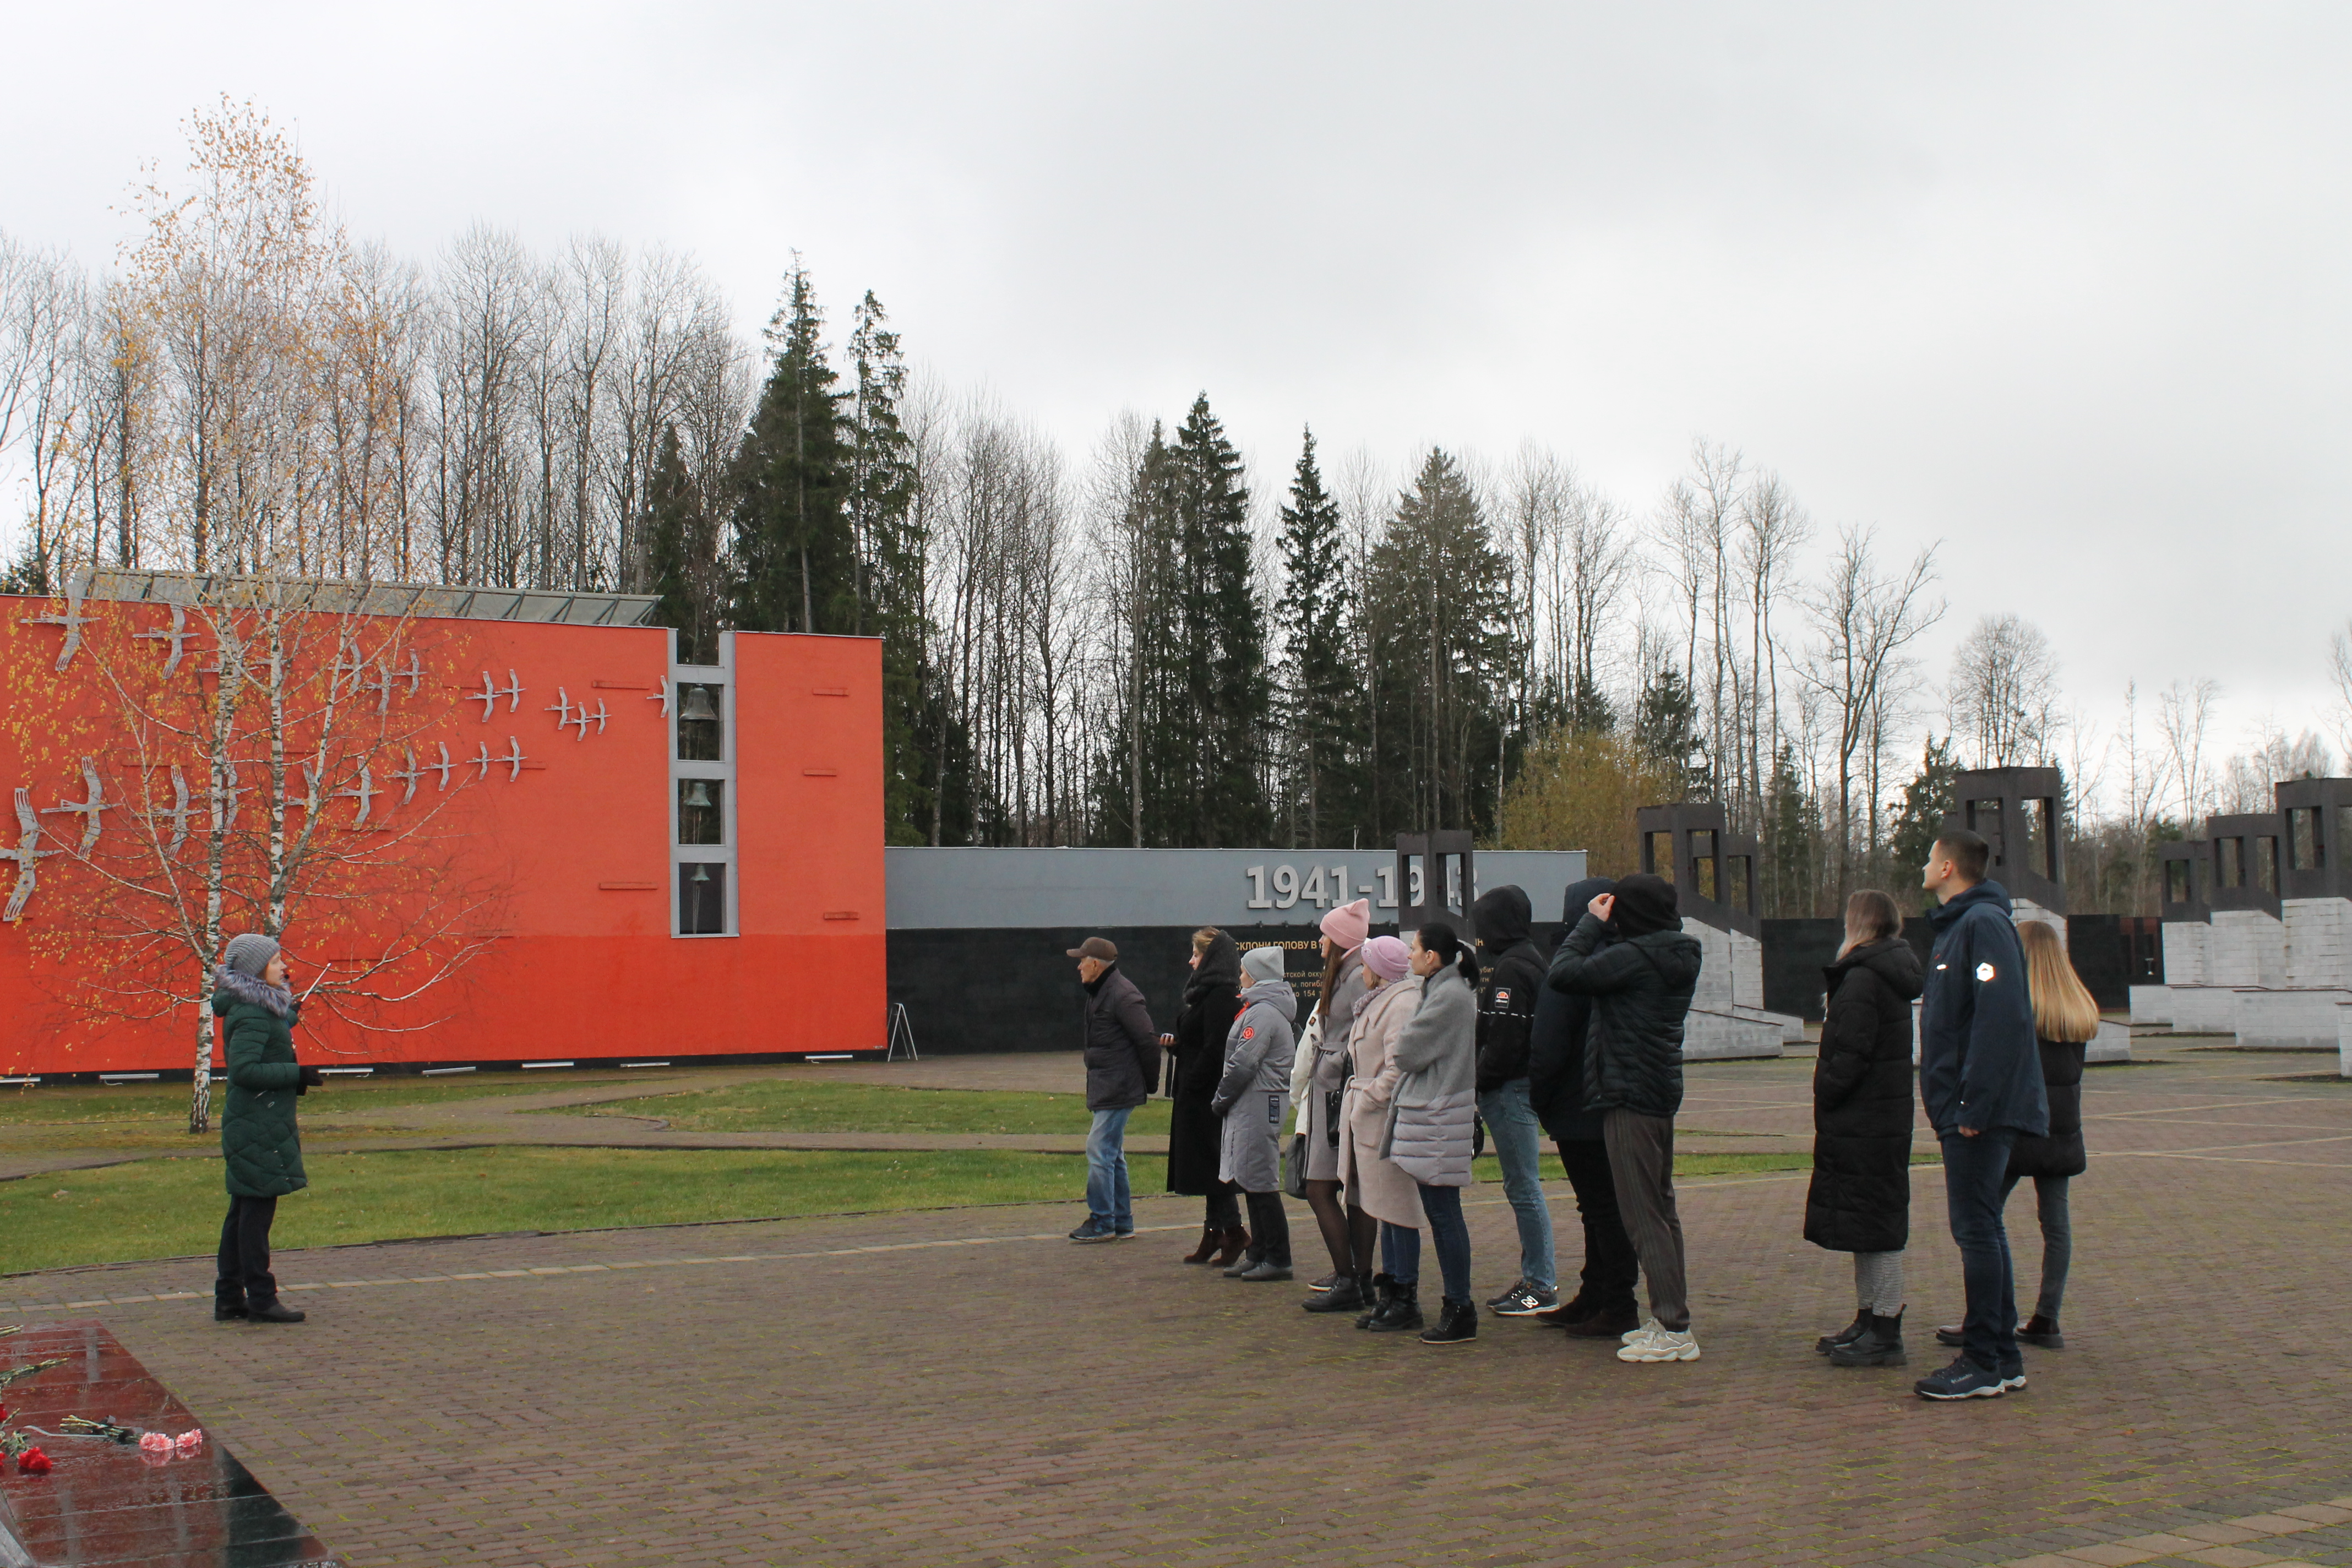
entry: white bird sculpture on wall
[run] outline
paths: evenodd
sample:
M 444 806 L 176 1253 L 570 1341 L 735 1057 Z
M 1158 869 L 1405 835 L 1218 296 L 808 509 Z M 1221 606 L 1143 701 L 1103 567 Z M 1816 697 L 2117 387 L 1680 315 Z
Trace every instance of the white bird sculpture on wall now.
M 488 751 L 486 742 L 478 744 L 476 757 L 465 760 L 463 765 L 475 765 L 478 770 L 477 780 L 468 782 L 479 783 L 486 779 L 488 767 L 494 760 Z
M 172 626 L 169 630 L 154 629 L 132 633 L 135 639 L 167 641 L 171 646 L 162 672 L 162 678 L 168 681 L 176 670 L 184 657 L 184 645 L 197 634 L 186 629 L 185 621 L 186 614 L 184 605 L 175 604 L 171 605 Z
M 167 858 L 176 858 L 184 845 L 188 822 L 196 815 L 190 803 L 190 792 L 181 766 L 174 763 L 171 769 L 175 802 L 172 810 L 154 812 L 153 816 L 170 820 L 173 824 L 173 836 L 166 852 Z
M 523 763 L 527 760 L 520 747 L 519 738 L 510 736 L 509 752 L 499 755 L 493 760 L 509 764 L 509 782 L 518 781 Z
M 359 803 L 353 826 L 363 826 L 368 820 L 373 797 L 378 793 L 373 784 L 369 762 L 363 758 L 353 785 L 332 793 L 339 798 L 354 798 Z
M 389 776 L 404 783 L 404 788 L 401 803 L 404 806 L 413 801 L 418 779 L 430 770 L 430 763 L 424 770 L 418 767 L 413 748 L 404 745 L 404 767 L 394 771 Z
M 66 609 L 62 616 L 40 616 L 22 618 L 20 624 L 30 626 L 57 626 L 65 628 L 64 643 L 53 668 L 58 671 L 64 672 L 81 643 L 81 628 L 90 623 L 82 613 L 84 597 L 94 581 L 95 568 L 68 575 L 65 585 Z
M 510 667 L 509 685 L 501 689 L 501 694 L 510 697 L 509 713 L 519 711 L 520 696 L 525 689 L 520 682 L 516 673 Z
M 19 845 L 15 849 L 0 849 L 0 859 L 13 859 L 17 865 L 17 880 L 4 911 L 0 911 L 0 921 L 10 922 L 17 921 L 36 887 L 37 859 L 59 852 L 37 848 L 41 830 L 26 788 L 19 786 L 15 793 L 15 805 L 20 830 Z
M 593 719 L 600 736 L 604 733 L 605 725 L 610 716 L 604 700 L 600 698 L 597 710 L 592 715 L 583 705 L 579 709 L 579 739 L 584 741 L 587 731 L 587 725 Z
M 446 742 L 438 744 L 439 763 L 426 764 L 427 771 L 437 771 L 439 774 L 438 788 L 440 792 L 446 792 L 449 784 L 449 776 L 453 766 L 461 764 L 453 763 Z
M 387 679 L 393 680 L 404 680 L 408 682 L 407 695 L 412 698 L 416 695 L 425 674 L 415 650 L 412 649 L 408 666 L 404 668 L 391 668 L 386 671 Z
M 482 691 L 467 693 L 465 700 L 481 700 L 485 705 L 481 721 L 488 723 L 494 710 L 499 692 L 488 670 L 483 670 L 482 675 L 484 684 Z
M 43 808 L 43 814 L 67 814 L 81 816 L 84 819 L 83 833 L 79 853 L 87 856 L 99 841 L 101 826 L 100 815 L 115 804 L 103 799 L 102 785 L 93 760 L 85 756 L 82 760 L 82 772 L 89 795 L 85 801 L 78 803 L 62 800 L 58 807 Z
M 572 706 L 569 702 L 565 689 L 559 687 L 559 705 L 550 705 L 543 710 L 559 712 L 559 731 L 572 723 Z

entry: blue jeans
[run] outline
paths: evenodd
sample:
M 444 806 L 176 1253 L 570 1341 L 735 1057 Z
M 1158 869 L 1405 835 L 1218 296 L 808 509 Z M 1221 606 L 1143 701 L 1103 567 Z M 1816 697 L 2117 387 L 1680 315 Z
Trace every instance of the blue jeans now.
M 1520 1277 L 1530 1284 L 1549 1289 L 1557 1282 L 1553 1226 L 1540 1183 L 1539 1163 L 1544 1131 L 1530 1105 L 1528 1079 L 1522 1078 L 1507 1082 L 1479 1097 L 1479 1110 L 1489 1132 L 1501 1170 L 1505 1193 L 1515 1213 L 1521 1251 Z
M 1397 1226 L 1386 1221 L 1379 1221 L 1379 1231 L 1381 1270 L 1398 1284 L 1417 1284 L 1421 1238 L 1419 1229 Z
M 1941 1137 L 1950 1230 L 1961 1254 L 1966 1302 L 1963 1328 L 1967 1358 L 1982 1369 L 2008 1377 L 2021 1370 L 2021 1355 L 2018 1346 L 2013 1270 L 2003 1218 L 2007 1165 L 2014 1133 L 2007 1130 L 1990 1130 L 1971 1138 L 1954 1133 Z
M 2059 1321 L 2071 1260 L 2071 1228 L 2068 1176 L 2032 1177 L 2043 1245 L 2042 1266 L 2035 1314 L 2054 1323 Z M 2007 1199 L 2023 1177 L 2010 1175 L 2005 1178 L 2002 1192 L 2004 1210 Z
M 1460 1187 L 1419 1184 L 1419 1194 L 1439 1258 L 1444 1298 L 1458 1301 L 1469 1301 L 1471 1288 L 1471 1243 L 1462 1210 L 1462 1191 Z
M 1123 1146 L 1124 1133 L 1134 1107 L 1095 1110 L 1087 1147 L 1088 1175 L 1087 1195 L 1090 1215 L 1098 1223 L 1124 1233 L 1134 1230 L 1128 1167 Z

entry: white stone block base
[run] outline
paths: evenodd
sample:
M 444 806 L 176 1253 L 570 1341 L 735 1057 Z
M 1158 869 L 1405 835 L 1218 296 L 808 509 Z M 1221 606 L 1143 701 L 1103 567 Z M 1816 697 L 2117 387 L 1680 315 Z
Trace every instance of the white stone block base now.
M 2172 1032 L 2179 1034 L 2232 1035 L 2236 1026 L 2234 990 L 2226 986 L 2168 986 Z
M 1784 1055 L 1780 1027 L 1776 1025 L 1759 1023 L 1727 1013 L 1701 1010 L 1695 1007 L 1685 1018 L 1684 1061 L 1779 1058 Z
M 2130 1029 L 2126 1026 L 2103 1020 L 2097 1037 L 2087 1044 L 2085 1058 L 2087 1064 L 2126 1062 L 2132 1060 L 2132 1037 Z
M 2164 970 L 2168 985 L 2201 985 L 2209 983 L 2207 969 L 2210 929 L 2204 921 L 2168 921 L 2159 925 Z
M 1733 1011 L 1761 1010 L 1763 1006 L 1763 956 L 1760 940 L 1732 931 L 1728 935 Z
M 2285 931 L 2282 921 L 2261 910 L 2214 910 L 2208 940 L 2205 984 L 2217 986 L 2277 989 L 2286 986 Z
M 1770 1025 L 1780 1030 L 1780 1037 L 1784 1044 L 1802 1043 L 1806 1039 L 1805 1021 L 1796 1016 L 1766 1010 L 1762 1008 L 1739 1005 L 1733 1008 L 1734 1016 L 1748 1021 Z
M 2339 1076 L 2352 1079 L 2352 1004 L 2339 1004 L 2337 1008 L 2339 1049 Z
M 2286 955 L 2286 985 L 2298 989 L 2334 989 L 2352 987 L 2352 900 L 2338 898 L 2284 900 L 2282 908 Z
M 2352 1002 L 2352 991 L 2239 989 L 2235 994 L 2236 1038 L 2241 1047 L 2288 1050 L 2340 1049 L 2338 1003 Z
M 2137 1025 L 2168 1025 L 2174 1022 L 2171 987 L 2164 985 L 2133 985 L 2128 988 L 2130 1023 Z

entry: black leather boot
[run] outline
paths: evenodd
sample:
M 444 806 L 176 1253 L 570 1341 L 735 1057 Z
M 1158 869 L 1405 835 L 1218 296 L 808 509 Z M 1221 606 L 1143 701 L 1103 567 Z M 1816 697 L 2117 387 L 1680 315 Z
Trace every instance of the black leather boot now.
M 1301 1304 L 1302 1310 L 1311 1312 L 1355 1311 L 1373 1305 L 1371 1277 L 1342 1274 L 1329 1290 L 1312 1296 Z
M 1839 1366 L 1900 1366 L 1907 1361 L 1901 1336 L 1902 1312 L 1888 1317 L 1866 1313 L 1864 1332 L 1850 1342 L 1837 1346 L 1829 1352 L 1832 1364 Z
M 1392 1278 L 1384 1273 L 1377 1273 L 1371 1277 L 1371 1289 L 1362 1304 L 1367 1309 L 1354 1320 L 1354 1326 L 1360 1330 L 1368 1330 L 1390 1303 L 1395 1286 Z
M 1421 1342 L 1432 1344 L 1457 1343 L 1475 1340 L 1477 1333 L 1477 1308 L 1471 1300 L 1444 1298 L 1442 1301 L 1440 1321 L 1419 1335 Z
M 299 1310 L 288 1308 L 273 1299 L 267 1303 L 256 1303 L 249 1306 L 248 1316 L 253 1322 L 298 1323 L 305 1321 L 307 1314 Z
M 1865 1331 L 1869 1314 L 1858 1310 L 1856 1316 L 1848 1326 L 1834 1335 L 1823 1336 L 1817 1340 L 1816 1348 L 1818 1354 L 1830 1355 L 1838 1346 L 1855 1342 Z
M 1368 1326 L 1372 1332 L 1398 1332 L 1417 1331 L 1425 1326 L 1426 1321 L 1417 1304 L 1417 1282 L 1392 1284 L 1389 1300 Z

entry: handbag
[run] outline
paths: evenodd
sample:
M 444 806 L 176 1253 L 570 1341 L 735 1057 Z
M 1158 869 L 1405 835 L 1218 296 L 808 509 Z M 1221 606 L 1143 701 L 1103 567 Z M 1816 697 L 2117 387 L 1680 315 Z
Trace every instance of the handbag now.
M 1289 1197 L 1306 1198 L 1307 1137 L 1304 1132 L 1297 1132 L 1282 1156 L 1281 1187 Z

